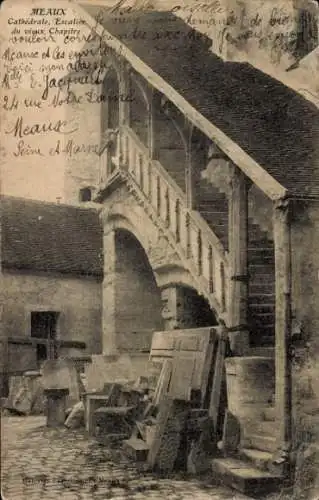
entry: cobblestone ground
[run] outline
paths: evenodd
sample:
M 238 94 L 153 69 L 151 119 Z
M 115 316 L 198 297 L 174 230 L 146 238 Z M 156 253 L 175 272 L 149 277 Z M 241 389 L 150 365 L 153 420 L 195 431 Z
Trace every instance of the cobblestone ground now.
M 44 417 L 23 417 L 3 416 L 1 420 L 2 465 L 1 469 L 2 497 L 6 500 L 56 500 L 60 498 L 64 500 L 91 500 L 106 499 L 127 500 L 131 499 L 174 500 L 190 499 L 195 500 L 248 500 L 248 497 L 221 486 L 213 485 L 208 480 L 184 478 L 177 476 L 163 479 L 140 470 L 119 451 L 99 445 L 95 440 L 88 438 L 83 430 L 69 430 L 65 428 L 53 429 L 46 428 Z

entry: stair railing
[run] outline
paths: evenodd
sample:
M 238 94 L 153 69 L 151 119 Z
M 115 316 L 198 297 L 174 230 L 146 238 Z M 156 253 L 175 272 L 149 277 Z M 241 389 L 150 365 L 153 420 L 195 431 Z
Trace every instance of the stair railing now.
M 186 195 L 171 177 L 162 165 L 157 160 L 151 160 L 148 148 L 144 145 L 131 128 L 123 126 L 120 131 L 119 143 L 120 153 L 120 164 L 117 171 L 121 170 L 127 172 L 134 183 L 139 189 L 152 207 L 163 225 L 169 233 L 179 251 L 188 262 L 188 267 L 201 285 L 201 292 L 212 299 L 213 304 L 218 306 L 218 312 L 227 322 L 229 295 L 229 266 L 228 257 L 221 242 L 199 213 L 187 207 Z M 111 175 L 113 178 L 114 170 Z

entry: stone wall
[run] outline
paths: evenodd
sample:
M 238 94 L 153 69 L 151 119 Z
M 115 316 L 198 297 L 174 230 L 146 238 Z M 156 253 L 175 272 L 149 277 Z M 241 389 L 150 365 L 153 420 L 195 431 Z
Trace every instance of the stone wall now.
M 293 254 L 292 258 L 293 286 L 293 312 L 295 316 L 295 355 L 293 364 L 295 408 L 295 417 L 297 430 L 296 439 L 297 446 L 306 435 L 308 439 L 318 439 L 319 421 L 318 417 L 319 399 L 318 382 L 319 378 L 319 311 L 318 307 L 319 301 L 319 256 L 318 252 L 319 244 L 319 203 L 313 203 L 303 206 L 296 206 L 293 223 L 292 242 Z M 300 329 L 300 336 L 297 335 Z
M 294 498 L 300 498 L 300 487 L 304 498 L 315 498 L 314 493 L 315 482 L 319 480 L 317 467 L 319 454 L 319 390 L 318 386 L 319 374 L 319 308 L 319 256 L 318 252 L 319 244 L 319 203 L 313 203 L 302 206 L 298 204 L 294 211 L 292 238 L 293 253 L 292 258 L 293 313 L 295 317 L 293 324 L 293 359 L 292 363 L 293 389 L 293 446 L 296 453 L 297 466 L 296 475 L 295 494 Z
M 36 360 L 35 346 L 27 342 L 31 335 L 31 311 L 55 311 L 60 312 L 57 328 L 57 338 L 63 340 L 81 341 L 86 343 L 86 350 L 62 348 L 62 356 L 84 353 L 101 353 L 101 283 L 95 279 L 29 274 L 21 272 L 4 272 L 3 277 L 4 295 L 2 321 L 3 325 L 3 338 L 26 338 L 26 343 L 10 344 L 9 356 L 7 369 L 11 372 L 22 371 L 35 368 Z M 5 344 L 1 344 L 2 350 Z

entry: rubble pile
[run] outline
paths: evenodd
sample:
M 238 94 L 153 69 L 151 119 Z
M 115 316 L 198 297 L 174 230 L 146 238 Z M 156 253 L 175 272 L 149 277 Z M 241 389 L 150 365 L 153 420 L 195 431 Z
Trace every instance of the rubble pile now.
M 7 410 L 21 415 L 40 414 L 44 412 L 45 408 L 45 399 L 43 395 L 43 389 L 41 373 L 36 371 L 29 371 L 21 375 L 11 376 L 9 382 L 9 396 L 3 402 L 3 407 Z
M 208 458 L 217 441 L 217 417 L 220 411 L 220 396 L 223 373 L 222 373 L 224 346 L 221 350 L 223 338 L 215 327 L 202 329 L 154 333 L 150 357 L 152 362 L 161 364 L 160 376 L 140 377 L 135 382 L 119 383 L 106 383 L 101 391 L 83 393 L 83 402 L 86 428 L 88 432 L 102 442 L 110 444 L 122 442 L 123 451 L 135 461 L 144 462 L 152 469 L 160 472 L 167 473 L 175 469 L 182 469 L 194 474 L 202 473 L 208 470 Z

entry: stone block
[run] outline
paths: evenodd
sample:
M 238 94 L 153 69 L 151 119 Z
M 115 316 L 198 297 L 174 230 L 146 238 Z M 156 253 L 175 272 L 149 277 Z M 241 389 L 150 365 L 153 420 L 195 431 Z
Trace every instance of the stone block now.
M 83 402 L 79 402 L 72 408 L 64 424 L 67 428 L 73 429 L 78 428 L 84 425 L 84 406 Z
M 51 389 L 63 389 L 68 388 L 69 392 L 67 400 L 67 407 L 71 407 L 76 403 L 80 401 L 81 394 L 84 390 L 80 378 L 80 376 L 72 360 L 70 359 L 56 359 L 54 360 L 48 360 L 43 363 L 42 370 L 42 382 L 44 390 Z
M 47 398 L 47 427 L 58 427 L 63 425 L 65 421 L 66 415 L 66 399 L 69 392 L 68 388 L 56 388 L 52 389 L 45 389 L 44 392 Z
M 126 454 L 128 456 L 134 460 L 137 461 L 146 461 L 149 449 L 149 447 L 142 439 L 132 438 L 128 439 L 130 440 L 124 440 L 123 443 L 123 450 Z
M 9 395 L 6 402 L 6 408 L 14 410 L 24 414 L 39 414 L 43 412 L 44 408 L 44 402 L 42 380 L 39 372 L 27 372 L 21 376 L 14 376 L 10 377 L 9 390 Z
M 239 446 L 240 442 L 240 425 L 238 419 L 228 410 L 226 410 L 224 422 L 223 435 L 223 450 L 225 454 L 230 454 L 236 452 Z
M 275 391 L 275 363 L 273 357 L 266 357 L 250 356 L 248 357 L 230 357 L 225 360 L 227 383 L 228 407 L 230 412 L 239 419 L 240 423 L 245 421 L 254 420 L 262 414 L 263 409 L 273 398 Z
M 114 355 L 92 355 L 92 363 L 86 367 L 85 371 L 87 392 L 95 390 L 98 391 L 102 390 L 105 383 L 110 382 L 115 382 L 123 384 L 123 385 L 129 382 L 134 382 L 141 376 L 158 376 L 158 367 L 150 361 L 148 354 L 141 355 L 118 354 Z

